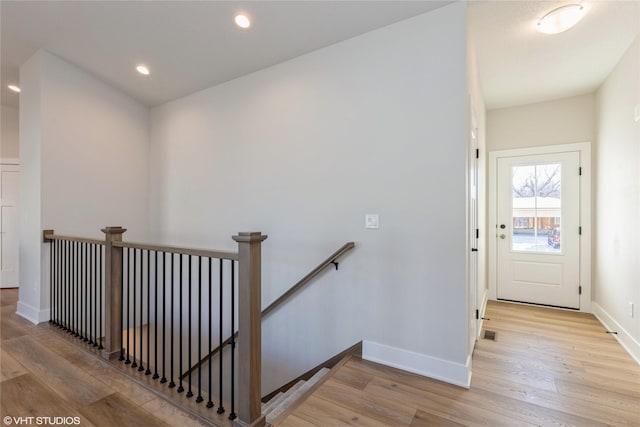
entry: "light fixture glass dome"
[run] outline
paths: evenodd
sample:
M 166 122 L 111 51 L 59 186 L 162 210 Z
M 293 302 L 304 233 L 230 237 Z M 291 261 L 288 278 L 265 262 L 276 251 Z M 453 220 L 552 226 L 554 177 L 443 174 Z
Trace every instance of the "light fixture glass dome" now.
M 569 29 L 578 23 L 583 17 L 586 11 L 583 5 L 577 4 L 570 4 L 555 9 L 546 14 L 537 24 L 536 28 L 540 32 L 548 34 L 555 34 L 560 33 Z

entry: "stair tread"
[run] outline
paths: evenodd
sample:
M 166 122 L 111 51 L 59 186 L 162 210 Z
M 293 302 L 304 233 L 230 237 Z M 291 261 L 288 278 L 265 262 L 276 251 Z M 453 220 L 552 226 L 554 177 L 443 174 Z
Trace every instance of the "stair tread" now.
M 308 390 L 312 387 L 326 375 L 331 371 L 327 368 L 323 368 L 307 381 L 301 381 L 285 393 L 286 396 L 276 405 L 271 408 L 268 413 L 264 411 L 267 422 L 271 422 L 287 409 L 291 404 L 295 402 Z
M 266 415 L 270 413 L 284 402 L 294 393 L 304 385 L 305 381 L 301 380 L 295 384 L 290 389 L 283 393 L 280 393 L 275 397 L 263 408 L 262 413 Z
M 280 392 L 274 396 L 267 402 L 261 404 L 262 412 L 265 413 L 265 412 L 269 407 L 273 406 L 274 402 L 283 396 L 285 394 L 282 392 Z

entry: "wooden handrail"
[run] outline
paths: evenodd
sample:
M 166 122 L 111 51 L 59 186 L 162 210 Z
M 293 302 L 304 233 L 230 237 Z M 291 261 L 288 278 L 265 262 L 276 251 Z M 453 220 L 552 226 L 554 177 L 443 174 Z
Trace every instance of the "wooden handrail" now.
M 44 242 L 47 242 L 55 240 L 61 240 L 92 244 L 104 245 L 105 243 L 104 239 L 101 240 L 97 239 L 87 238 L 72 236 L 57 235 L 52 233 L 43 232 L 43 238 Z
M 336 251 L 306 275 L 302 278 L 287 291 L 274 301 L 262 311 L 261 315 L 263 320 L 274 311 L 294 294 L 300 290 L 317 276 L 327 267 L 333 264 L 338 268 L 337 259 L 355 247 L 355 242 L 348 242 Z M 184 373 L 181 377 L 183 379 L 196 369 L 200 365 L 216 355 L 224 347 L 231 343 L 232 337 L 229 337 L 222 342 L 222 344 L 213 349 L 211 353 L 202 358 L 201 360 Z M 236 330 L 233 335 L 233 340 L 238 337 L 238 333 Z
M 301 279 L 287 291 L 262 311 L 262 318 L 264 319 L 283 303 L 306 285 L 323 271 L 327 267 L 332 264 L 336 265 L 336 269 L 338 268 L 336 261 L 339 257 L 355 247 L 355 242 L 348 242 L 326 259 L 310 272 Z
M 180 254 L 212 258 L 216 258 L 230 260 L 239 260 L 238 253 L 203 249 L 185 248 L 173 246 L 142 243 L 128 242 L 114 242 L 114 246 L 124 248 L 140 249 L 145 250 Z

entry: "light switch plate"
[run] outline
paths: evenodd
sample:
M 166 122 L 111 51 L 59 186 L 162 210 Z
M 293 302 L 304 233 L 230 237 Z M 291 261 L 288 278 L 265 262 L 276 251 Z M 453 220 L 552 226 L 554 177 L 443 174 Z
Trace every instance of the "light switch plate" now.
M 368 229 L 378 229 L 379 227 L 379 215 L 377 214 L 366 214 L 365 217 L 365 227 Z

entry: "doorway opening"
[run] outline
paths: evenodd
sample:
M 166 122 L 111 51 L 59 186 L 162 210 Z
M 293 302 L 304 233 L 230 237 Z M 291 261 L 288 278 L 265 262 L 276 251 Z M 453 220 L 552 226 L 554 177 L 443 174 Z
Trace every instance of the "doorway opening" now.
M 490 152 L 489 173 L 489 247 L 489 299 L 519 302 L 591 312 L 590 248 L 591 234 L 590 143 L 572 144 Z

